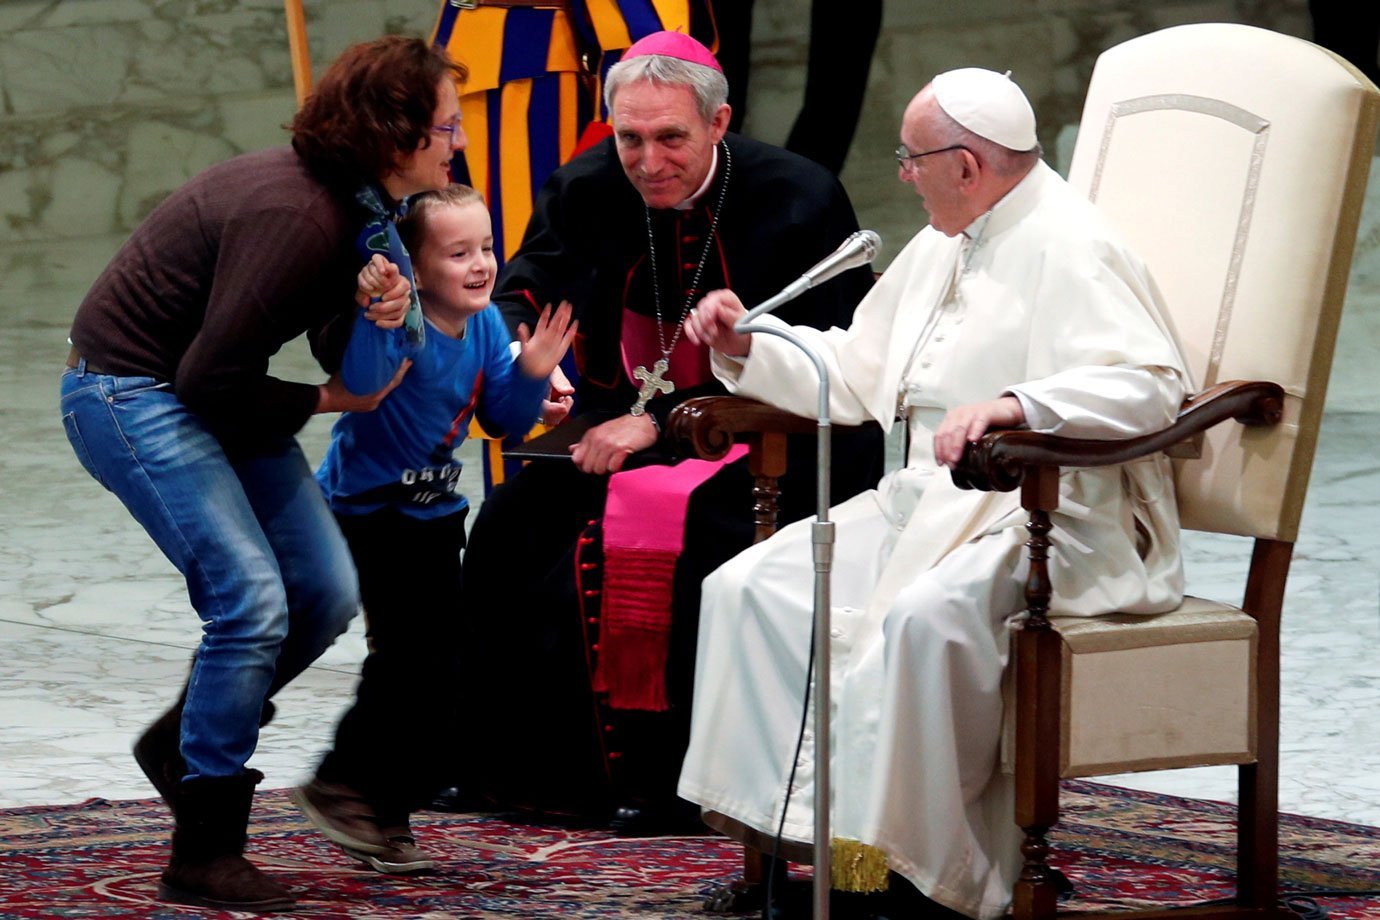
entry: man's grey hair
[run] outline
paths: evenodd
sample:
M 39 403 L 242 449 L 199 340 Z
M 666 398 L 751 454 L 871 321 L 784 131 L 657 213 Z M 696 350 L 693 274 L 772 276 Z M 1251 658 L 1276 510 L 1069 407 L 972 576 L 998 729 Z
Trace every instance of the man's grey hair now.
M 939 146 L 962 146 L 968 148 L 984 163 L 989 165 L 999 176 L 1009 176 L 1021 174 L 1043 156 L 1043 149 L 1039 144 L 1027 151 L 1016 151 L 976 134 L 959 123 L 940 106 L 934 105 L 935 119 L 932 126 L 940 137 Z
M 720 72 L 709 67 L 665 55 L 649 54 L 618 62 L 609 70 L 604 82 L 604 98 L 606 107 L 612 112 L 617 91 L 627 84 L 644 81 L 659 85 L 682 85 L 690 88 L 695 98 L 698 110 L 706 123 L 711 122 L 719 107 L 727 101 L 728 85 L 725 76 Z

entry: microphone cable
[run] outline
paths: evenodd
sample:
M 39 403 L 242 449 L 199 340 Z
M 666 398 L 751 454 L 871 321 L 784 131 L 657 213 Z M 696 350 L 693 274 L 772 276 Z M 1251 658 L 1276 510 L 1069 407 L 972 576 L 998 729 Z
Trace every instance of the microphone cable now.
M 1380 889 L 1354 890 L 1340 889 L 1336 890 L 1301 890 L 1280 892 L 1279 903 L 1295 913 L 1303 920 L 1325 920 L 1329 916 L 1327 910 L 1319 904 L 1317 899 L 1340 898 L 1368 898 L 1380 896 Z

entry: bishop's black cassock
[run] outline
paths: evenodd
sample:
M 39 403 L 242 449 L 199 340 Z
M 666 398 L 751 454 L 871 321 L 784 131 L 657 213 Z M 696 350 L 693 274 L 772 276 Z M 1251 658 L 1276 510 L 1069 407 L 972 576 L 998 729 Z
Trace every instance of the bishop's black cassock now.
M 472 677 L 460 743 L 472 787 L 504 805 L 603 820 L 619 805 L 634 804 L 649 814 L 667 815 L 687 740 L 700 582 L 714 568 L 752 543 L 752 482 L 744 460 L 726 467 L 693 493 L 686 525 L 684 551 L 675 569 L 666 712 L 615 710 L 590 685 L 598 654 L 600 521 L 609 477 L 583 474 L 565 459 L 533 461 L 485 500 L 474 526 L 465 563 L 468 648 Z M 820 166 L 778 148 L 731 134 L 719 145 L 715 179 L 689 209 L 651 211 L 663 333 L 657 337 L 646 207 L 622 170 L 611 138 L 553 172 L 541 193 L 521 247 L 500 276 L 495 298 L 511 325 L 534 323 L 539 307 L 569 299 L 581 326 L 573 349 L 579 374 L 574 414 L 610 418 L 626 414 L 638 395 L 629 375 L 636 366 L 650 368 L 674 337 L 685 307 L 709 291 L 728 286 L 750 307 L 777 293 L 859 228 L 851 205 L 836 178 Z M 847 327 L 854 309 L 873 281 L 863 267 L 843 274 L 777 310 L 787 323 Z M 882 468 L 880 430 L 840 433 L 835 437 L 832 486 L 834 502 L 874 485 Z M 663 427 L 672 408 L 690 397 L 725 393 L 708 369 L 708 353 L 680 337 L 670 360 L 675 392 L 654 397 L 646 408 Z M 791 445 L 791 470 L 782 481 L 781 522 L 799 519 L 814 511 L 814 435 Z M 624 468 L 674 460 L 661 444 L 630 458 Z M 699 284 L 690 290 L 722 191 L 722 207 Z M 801 388 L 816 388 L 814 378 L 799 381 Z

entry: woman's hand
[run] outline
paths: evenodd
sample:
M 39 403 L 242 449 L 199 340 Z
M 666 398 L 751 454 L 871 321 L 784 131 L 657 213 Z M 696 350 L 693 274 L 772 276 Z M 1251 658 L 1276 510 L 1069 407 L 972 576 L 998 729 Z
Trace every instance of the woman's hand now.
M 376 393 L 364 395 L 354 394 L 345 387 L 338 374 L 332 375 L 326 383 L 318 386 L 318 402 L 315 412 L 319 414 L 330 412 L 365 412 L 374 410 L 390 392 L 399 385 L 412 364 L 411 359 L 403 359 L 398 370 L 388 383 Z
M 403 276 L 399 267 L 376 252 L 357 276 L 356 302 L 366 308 L 365 317 L 384 329 L 396 328 L 402 325 L 410 302 L 411 283 Z

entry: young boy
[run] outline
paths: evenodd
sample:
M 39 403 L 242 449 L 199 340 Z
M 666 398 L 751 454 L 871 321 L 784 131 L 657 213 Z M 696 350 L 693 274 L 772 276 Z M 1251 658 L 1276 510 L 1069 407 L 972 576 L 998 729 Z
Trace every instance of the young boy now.
M 410 361 L 399 385 L 370 413 L 343 413 L 317 475 L 348 543 L 358 571 L 369 645 L 354 703 L 338 723 L 333 751 L 327 752 L 310 783 L 294 791 L 294 798 L 320 830 L 354 857 L 382 872 L 409 873 L 431 869 L 432 861 L 415 843 L 408 817 L 447 783 L 457 707 L 477 702 L 457 699 L 460 636 L 461 566 L 467 499 L 456 489 L 461 463 L 453 457 L 474 416 L 490 434 L 526 431 L 541 416 L 550 376 L 576 332 L 569 304 L 544 311 L 531 335 L 520 329 L 521 350 L 514 359 L 505 323 L 490 301 L 496 270 L 490 217 L 479 194 L 469 187 L 456 185 L 417 196 L 397 229 L 412 258 L 416 288 L 428 328 L 419 348 L 402 328 L 382 328 L 359 310 L 343 362 L 340 381 L 353 393 L 378 392 Z M 359 274 L 360 303 L 407 289 L 397 265 L 376 254 Z

